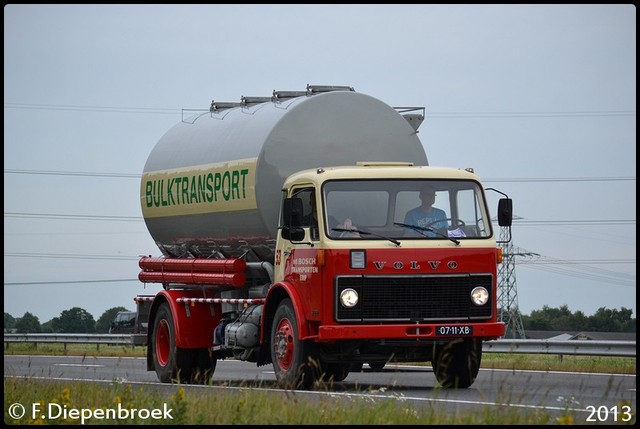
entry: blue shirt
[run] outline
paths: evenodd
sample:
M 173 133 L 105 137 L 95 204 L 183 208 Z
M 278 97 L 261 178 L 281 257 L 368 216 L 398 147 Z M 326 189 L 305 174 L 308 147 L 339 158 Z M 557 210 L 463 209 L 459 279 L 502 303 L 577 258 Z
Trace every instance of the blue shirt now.
M 421 227 L 427 227 L 434 229 L 447 228 L 447 221 L 437 222 L 439 220 L 443 220 L 447 218 L 445 211 L 441 209 L 433 207 L 429 213 L 423 211 L 420 206 L 407 212 L 405 216 L 404 223 L 410 225 Z M 422 231 L 429 236 L 434 236 L 434 234 L 427 231 Z M 436 222 L 430 225 L 428 225 L 433 222 Z

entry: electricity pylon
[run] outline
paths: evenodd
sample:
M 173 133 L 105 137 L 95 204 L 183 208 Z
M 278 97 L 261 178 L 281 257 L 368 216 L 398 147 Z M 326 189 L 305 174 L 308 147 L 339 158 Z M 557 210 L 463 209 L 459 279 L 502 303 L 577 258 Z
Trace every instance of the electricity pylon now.
M 509 229 L 503 227 L 500 234 L 500 238 L 503 255 L 503 260 L 498 269 L 498 320 L 505 323 L 505 334 L 503 338 L 520 339 L 526 339 L 520 311 L 518 305 L 517 288 L 515 270 L 515 260 L 516 256 L 533 256 L 537 254 L 529 252 L 523 252 L 516 250 L 510 241 L 507 243 L 510 234 Z

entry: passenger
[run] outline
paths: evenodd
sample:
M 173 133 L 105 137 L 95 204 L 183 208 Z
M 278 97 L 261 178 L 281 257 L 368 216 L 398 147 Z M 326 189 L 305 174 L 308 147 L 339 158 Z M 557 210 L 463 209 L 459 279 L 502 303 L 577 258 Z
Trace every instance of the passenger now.
M 432 206 L 434 205 L 436 193 L 435 190 L 431 185 L 426 185 L 421 190 L 419 196 L 422 205 L 408 211 L 405 216 L 404 223 L 406 224 L 424 228 L 437 229 L 447 227 L 447 216 L 444 210 Z M 428 236 L 434 236 L 433 232 L 425 231 Z
M 315 198 L 315 193 L 310 193 L 309 202 L 311 209 L 309 214 L 303 217 L 303 226 L 309 226 L 311 231 L 311 239 L 318 239 L 319 237 L 318 225 L 317 210 Z M 352 223 L 351 219 L 347 218 L 342 224 L 335 217 L 330 215 L 328 220 L 329 222 L 329 234 L 331 235 L 336 232 L 331 230 L 334 228 L 347 229 L 357 229 Z M 341 237 L 360 237 L 359 233 L 355 232 L 343 232 L 338 235 Z
M 347 217 L 343 223 L 336 226 L 334 227 L 336 228 L 348 230 L 353 230 L 351 231 L 341 231 L 339 237 L 344 238 L 349 238 L 360 237 L 360 235 L 357 231 L 358 228 L 354 225 L 353 224 L 351 219 Z

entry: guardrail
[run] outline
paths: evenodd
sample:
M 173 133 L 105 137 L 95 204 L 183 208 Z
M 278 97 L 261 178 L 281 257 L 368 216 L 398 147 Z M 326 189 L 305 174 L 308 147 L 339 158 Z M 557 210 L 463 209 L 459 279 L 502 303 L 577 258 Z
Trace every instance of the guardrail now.
M 71 333 L 65 334 L 41 334 L 37 333 L 17 334 L 9 334 L 5 333 L 4 336 L 5 349 L 9 347 L 9 343 L 32 343 L 37 345 L 39 343 L 63 343 L 65 352 L 67 348 L 67 344 L 96 344 L 99 351 L 99 345 L 122 345 L 135 347 L 137 345 L 146 345 L 146 334 L 138 334 L 134 335 L 128 334 L 75 334 Z
M 620 357 L 636 357 L 636 341 L 609 341 L 587 340 L 564 340 L 560 341 L 552 340 L 504 339 L 500 340 L 488 341 L 483 343 L 483 352 L 569 355 L 611 356 Z M 116 345 L 146 346 L 146 334 L 131 335 L 127 334 L 39 334 L 35 333 L 27 334 L 8 334 L 4 333 L 5 348 L 9 347 L 9 343 L 63 343 L 66 351 L 66 345 L 71 343 L 86 344 L 96 344 L 98 348 L 101 344 Z
M 483 343 L 483 352 L 508 353 L 543 354 L 566 355 L 612 356 L 618 357 L 636 357 L 636 341 L 611 341 L 589 340 L 537 340 L 515 339 L 505 339 L 503 340 L 488 341 Z

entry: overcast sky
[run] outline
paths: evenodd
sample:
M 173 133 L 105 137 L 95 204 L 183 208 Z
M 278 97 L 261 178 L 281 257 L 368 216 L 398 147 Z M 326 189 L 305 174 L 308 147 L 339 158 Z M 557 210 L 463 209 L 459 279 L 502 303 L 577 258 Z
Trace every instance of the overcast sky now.
M 636 310 L 636 8 L 631 5 L 7 5 L 4 10 L 4 311 L 17 318 L 30 311 L 43 323 L 73 307 L 82 307 L 97 319 L 115 305 L 134 309 L 133 296 L 157 291 L 160 287 L 138 283 L 138 254 L 161 256 L 143 224 L 139 202 L 139 181 L 146 159 L 159 138 L 181 119 L 181 109 L 207 109 L 212 101 L 240 101 L 240 96 L 270 96 L 273 90 L 304 90 L 307 84 L 349 85 L 392 106 L 425 106 L 427 114 L 419 134 L 431 165 L 473 167 L 488 186 L 500 189 L 514 199 L 513 246 L 518 255 L 515 264 L 517 299 L 521 314 L 560 305 L 592 316 L 599 308 Z

